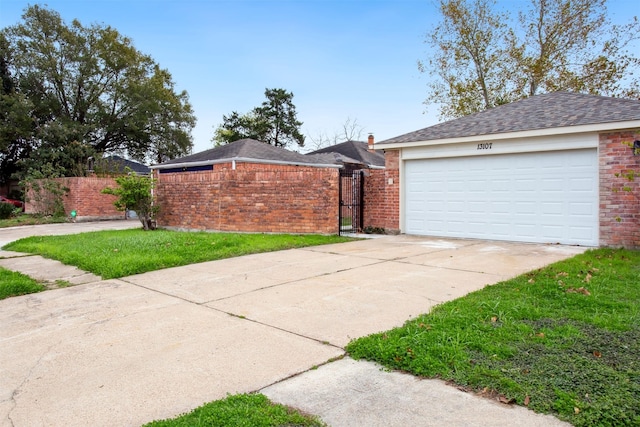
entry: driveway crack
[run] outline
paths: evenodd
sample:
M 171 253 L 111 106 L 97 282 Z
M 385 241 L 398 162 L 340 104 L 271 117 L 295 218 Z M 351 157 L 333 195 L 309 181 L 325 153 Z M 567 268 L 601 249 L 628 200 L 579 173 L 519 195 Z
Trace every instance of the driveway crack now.
M 17 403 L 16 398 L 21 392 L 26 383 L 30 380 L 34 372 L 41 364 L 44 358 L 51 352 L 53 348 L 57 346 L 61 342 L 57 342 L 57 343 L 50 345 L 41 355 L 38 359 L 29 369 L 29 370 L 23 379 L 12 392 L 10 397 L 7 401 L 11 402 L 11 407 L 7 413 L 7 419 L 10 425 L 13 426 L 15 425 L 12 416 L 13 413 L 17 407 Z

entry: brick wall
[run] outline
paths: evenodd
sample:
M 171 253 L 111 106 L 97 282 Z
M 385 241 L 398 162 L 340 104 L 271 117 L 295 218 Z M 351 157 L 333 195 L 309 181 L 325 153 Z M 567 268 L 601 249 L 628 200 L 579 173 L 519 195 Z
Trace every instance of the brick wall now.
M 400 229 L 399 224 L 399 151 L 395 150 L 385 152 L 385 170 L 375 169 L 369 170 L 364 182 L 364 227 L 384 228 L 387 233 L 399 233 Z
M 338 169 L 295 166 L 237 163 L 235 171 L 230 163 L 214 165 L 213 171 L 204 171 L 156 174 L 158 179 L 156 194 L 160 210 L 157 218 L 158 226 L 200 230 L 252 232 L 280 232 L 338 234 Z
M 69 189 L 69 192 L 63 196 L 63 201 L 66 215 L 69 215 L 72 210 L 75 210 L 77 214 L 76 220 L 81 221 L 115 219 L 124 219 L 124 212 L 116 210 L 113 203 L 117 197 L 100 193 L 105 187 L 118 187 L 113 178 L 86 177 L 69 177 L 56 179 Z M 33 195 L 28 196 L 30 201 L 26 203 L 25 210 L 28 214 L 37 212 Z
M 599 138 L 600 219 L 600 245 L 605 246 L 636 248 L 640 247 L 640 177 L 636 177 L 634 181 L 630 181 L 624 176 L 629 173 L 640 173 L 640 155 L 634 156 L 632 150 L 627 144 L 640 138 L 640 134 L 630 131 L 602 134 Z
M 108 186 L 113 188 L 118 186 L 113 178 L 87 177 L 75 177 L 73 178 L 64 178 L 65 184 L 70 190 L 68 194 L 64 198 L 65 212 L 76 211 L 78 220 L 109 219 L 123 219 L 125 214 L 121 211 L 118 211 L 113 204 L 117 196 L 102 194 L 101 191 Z

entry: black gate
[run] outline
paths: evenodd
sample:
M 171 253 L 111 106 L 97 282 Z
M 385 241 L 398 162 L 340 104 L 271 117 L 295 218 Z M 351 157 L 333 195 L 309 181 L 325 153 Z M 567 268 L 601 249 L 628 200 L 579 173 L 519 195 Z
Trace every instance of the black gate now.
M 339 188 L 340 199 L 339 204 L 339 234 L 356 233 L 362 230 L 363 226 L 363 199 L 364 177 L 363 171 L 359 170 L 346 170 L 340 169 Z

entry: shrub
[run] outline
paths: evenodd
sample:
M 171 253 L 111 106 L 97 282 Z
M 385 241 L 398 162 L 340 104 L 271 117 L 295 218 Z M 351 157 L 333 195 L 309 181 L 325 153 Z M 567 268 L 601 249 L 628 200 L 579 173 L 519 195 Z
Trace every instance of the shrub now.
M 156 181 L 152 177 L 146 176 L 141 176 L 134 174 L 129 168 L 125 168 L 128 174 L 124 176 L 116 177 L 115 180 L 119 187 L 115 188 L 108 187 L 102 190 L 102 194 L 107 194 L 114 195 L 118 197 L 114 204 L 117 209 L 122 211 L 127 210 L 131 210 L 135 211 L 145 230 L 152 230 L 156 228 L 155 221 L 155 216 L 159 207 L 155 205 L 152 191 Z
M 4 202 L 0 202 L 0 219 L 6 219 L 10 218 L 14 211 L 15 207 L 10 203 Z
M 63 196 L 69 192 L 69 188 L 65 186 L 59 179 L 60 175 L 51 167 L 46 167 L 42 170 L 30 170 L 28 175 L 21 184 L 25 188 L 27 196 L 25 200 L 31 202 L 34 210 L 37 215 L 59 217 L 65 216 Z

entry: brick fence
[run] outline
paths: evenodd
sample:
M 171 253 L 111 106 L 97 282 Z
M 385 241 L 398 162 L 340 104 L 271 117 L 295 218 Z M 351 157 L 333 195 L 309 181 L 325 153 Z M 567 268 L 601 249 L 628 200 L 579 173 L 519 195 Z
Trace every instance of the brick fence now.
M 102 189 L 109 187 L 117 187 L 116 181 L 112 178 L 90 177 L 70 177 L 55 179 L 70 190 L 63 197 L 64 209 L 66 214 L 69 215 L 71 211 L 76 211 L 77 215 L 76 220 L 81 221 L 99 220 L 124 219 L 124 212 L 118 211 L 113 204 L 117 197 L 111 195 L 101 194 Z M 36 213 L 38 210 L 33 194 L 27 194 L 27 201 L 25 205 L 25 213 Z
M 630 180 L 627 174 L 640 173 L 640 155 L 633 155 L 631 148 L 627 145 L 640 138 L 640 134 L 629 131 L 603 134 L 599 135 L 599 173 L 600 207 L 599 211 L 600 233 L 600 245 L 605 246 L 636 248 L 640 247 L 640 176 Z
M 212 170 L 163 173 L 154 172 L 157 179 L 156 194 L 160 210 L 157 216 L 158 226 L 186 229 L 249 232 L 276 232 L 338 234 L 338 169 L 298 166 L 245 163 L 238 163 L 233 168 L 231 163 L 215 164 Z

